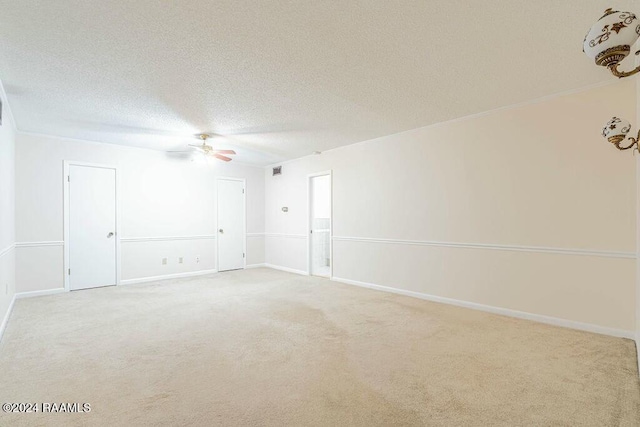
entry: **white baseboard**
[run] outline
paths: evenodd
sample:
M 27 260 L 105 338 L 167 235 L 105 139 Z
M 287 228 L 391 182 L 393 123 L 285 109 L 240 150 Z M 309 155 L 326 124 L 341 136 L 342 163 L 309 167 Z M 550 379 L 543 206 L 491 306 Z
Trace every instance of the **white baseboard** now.
M 636 335 L 635 343 L 636 345 L 636 352 L 638 368 L 638 374 L 640 378 L 640 330 Z M 635 314 L 638 315 L 640 315 L 640 313 Z
M 1 342 L 11 314 L 12 313 L 16 298 L 16 297 L 15 293 L 12 298 L 6 313 L 0 325 L 0 342 Z
M 308 273 L 305 271 L 294 269 L 287 267 L 280 266 L 267 263 L 266 263 L 262 266 L 269 268 L 296 274 L 308 276 Z
M 379 285 L 342 278 L 334 277 L 331 280 L 351 285 L 418 298 L 434 302 L 442 303 L 506 316 L 529 320 L 552 325 L 623 338 L 634 339 L 635 332 L 575 321 L 530 313 L 498 307 L 485 305 L 466 301 L 432 295 L 406 290 Z
M 15 298 L 17 299 L 21 299 L 35 297 L 51 295 L 62 293 L 66 292 L 64 288 L 55 288 L 57 289 L 52 289 L 33 291 L 16 293 Z
M 203 270 L 191 272 L 187 272 L 171 274 L 156 276 L 146 277 L 131 279 L 121 280 L 120 285 L 127 285 L 143 283 L 171 279 L 191 277 L 217 273 L 217 269 L 213 269 L 209 270 Z
M 260 264 L 256 264 L 246 265 L 245 269 L 249 269 L 256 268 L 266 267 L 268 265 L 264 263 L 258 263 Z

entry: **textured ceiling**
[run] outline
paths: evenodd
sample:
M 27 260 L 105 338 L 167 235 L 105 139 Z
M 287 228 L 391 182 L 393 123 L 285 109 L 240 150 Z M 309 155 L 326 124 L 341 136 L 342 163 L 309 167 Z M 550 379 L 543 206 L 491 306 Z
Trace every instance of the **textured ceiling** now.
M 181 149 L 193 133 L 208 131 L 227 136 L 214 141 L 214 145 L 238 150 L 237 160 L 265 164 L 349 144 L 613 79 L 606 70 L 596 67 L 583 54 L 580 46 L 588 29 L 610 4 L 610 0 L 538 0 L 534 1 L 478 0 L 416 1 L 402 0 L 268 1 L 252 0 L 210 1 L 0 0 L 0 71 L 19 130 L 164 150 Z M 617 1 L 616 8 L 640 12 L 635 1 Z

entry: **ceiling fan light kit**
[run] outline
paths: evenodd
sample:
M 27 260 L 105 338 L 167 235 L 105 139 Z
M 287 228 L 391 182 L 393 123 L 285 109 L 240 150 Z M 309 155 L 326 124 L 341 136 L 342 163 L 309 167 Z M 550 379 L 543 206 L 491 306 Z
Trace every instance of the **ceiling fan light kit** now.
M 237 153 L 233 150 L 215 150 L 212 146 L 207 144 L 206 142 L 211 136 L 208 134 L 203 133 L 198 135 L 198 137 L 202 142 L 202 144 L 189 144 L 190 147 L 193 147 L 200 151 L 205 155 L 213 157 L 223 161 L 228 162 L 232 160 L 228 155 L 234 155 Z

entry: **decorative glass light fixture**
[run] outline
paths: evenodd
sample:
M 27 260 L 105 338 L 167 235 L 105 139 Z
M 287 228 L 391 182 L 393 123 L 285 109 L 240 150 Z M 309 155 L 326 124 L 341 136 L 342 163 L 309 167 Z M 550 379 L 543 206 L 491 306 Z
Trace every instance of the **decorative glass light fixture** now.
M 602 135 L 617 148 L 620 150 L 626 150 L 634 147 L 638 150 L 638 141 L 640 138 L 640 130 L 636 138 L 630 137 L 626 138 L 631 129 L 631 125 L 629 121 L 614 116 L 604 127 L 602 131 Z M 621 146 L 621 144 L 626 139 L 631 143 L 627 146 Z
M 635 14 L 628 12 L 613 11 L 612 9 L 607 9 L 604 14 L 591 28 L 584 39 L 583 48 L 584 53 L 598 65 L 608 67 L 613 74 L 618 77 L 625 77 L 633 75 L 640 72 L 640 66 L 630 71 L 619 71 L 618 66 L 621 61 L 628 56 L 631 51 L 631 47 L 637 40 L 640 36 L 640 24 Z

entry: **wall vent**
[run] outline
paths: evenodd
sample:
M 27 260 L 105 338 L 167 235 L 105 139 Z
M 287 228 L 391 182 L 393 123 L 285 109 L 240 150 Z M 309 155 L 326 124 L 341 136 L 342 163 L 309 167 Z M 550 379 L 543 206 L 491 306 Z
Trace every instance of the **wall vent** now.
M 282 171 L 282 166 L 278 166 L 273 168 L 273 176 L 277 175 L 281 175 Z

